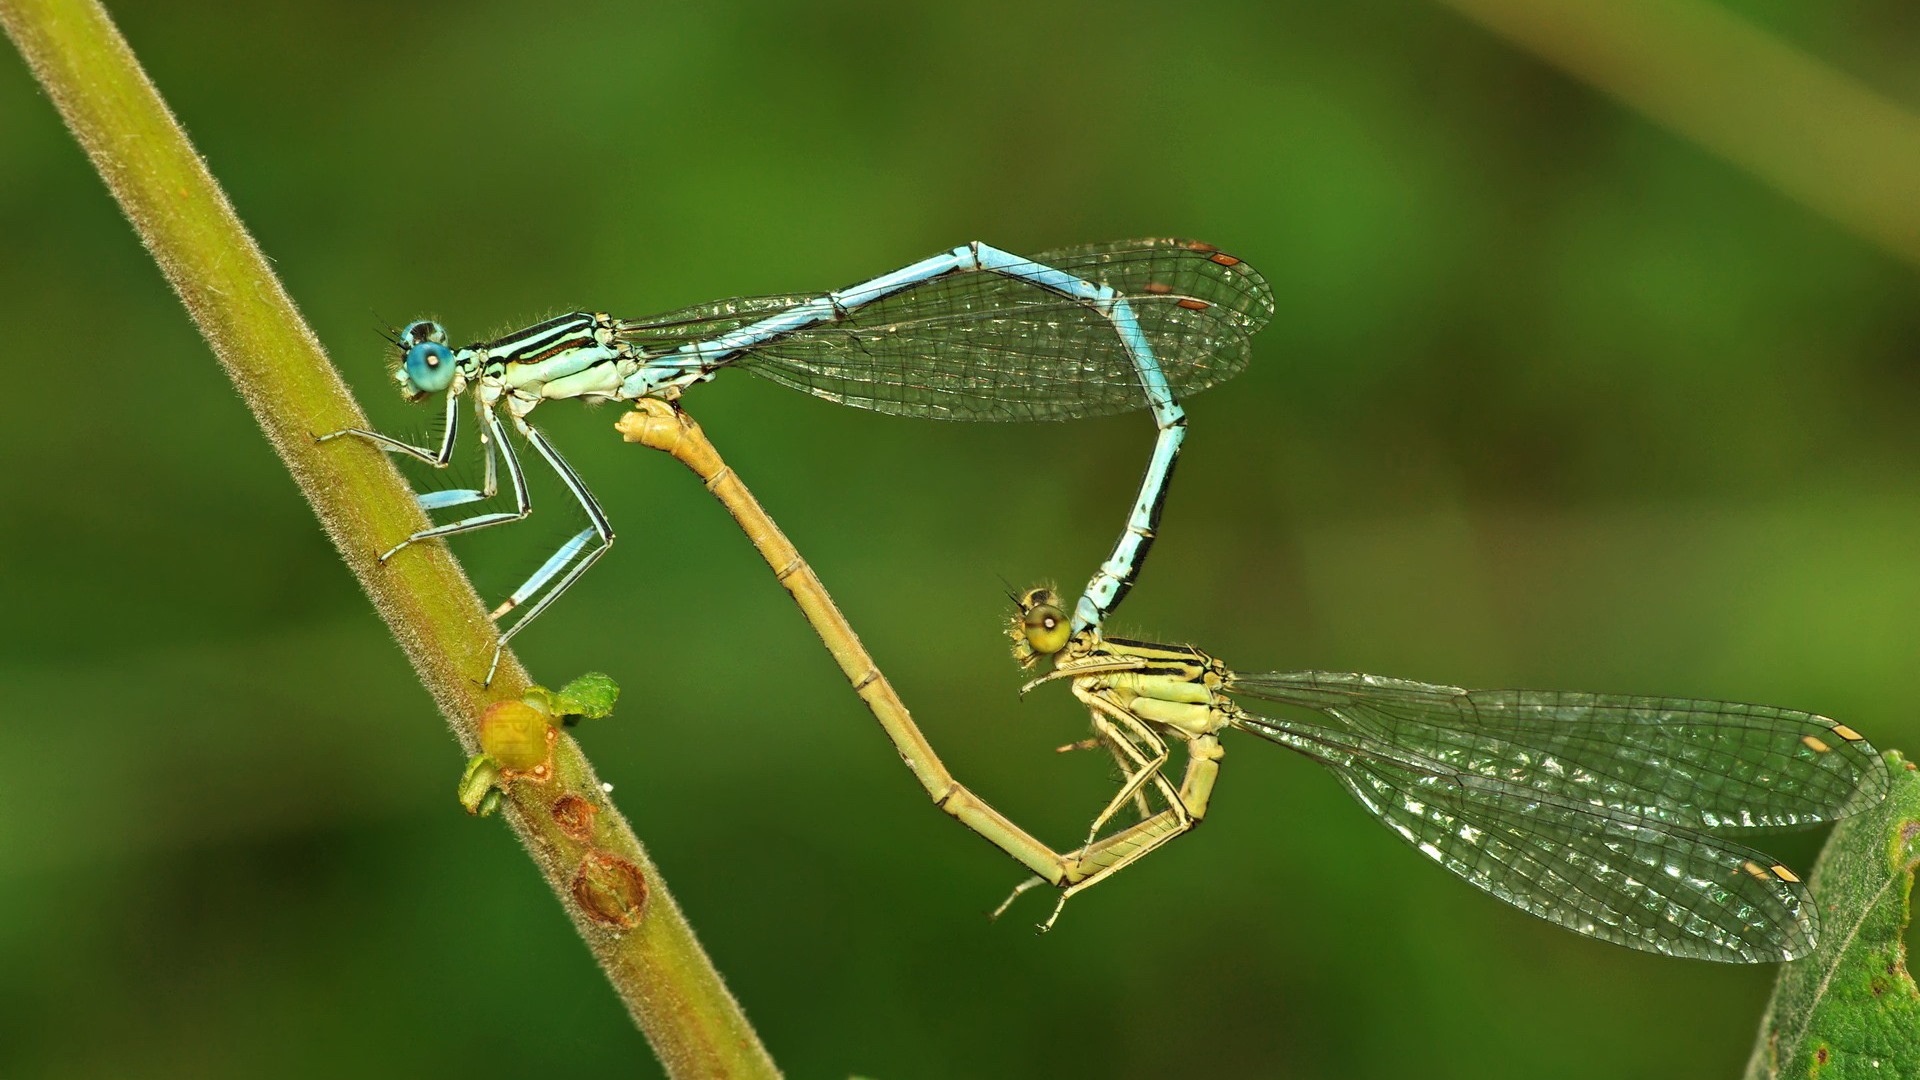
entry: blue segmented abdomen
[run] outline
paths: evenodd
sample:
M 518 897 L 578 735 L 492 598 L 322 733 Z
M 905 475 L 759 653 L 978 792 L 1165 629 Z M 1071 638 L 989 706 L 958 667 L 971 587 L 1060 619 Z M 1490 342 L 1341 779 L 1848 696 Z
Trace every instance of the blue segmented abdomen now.
M 829 296 L 736 298 L 621 325 L 620 336 L 662 366 L 740 366 L 775 382 L 839 403 L 891 414 L 970 421 L 1067 420 L 1162 406 L 1231 378 L 1247 365 L 1250 338 L 1274 313 L 1273 297 L 1265 279 L 1243 261 L 1202 244 L 1180 240 L 1143 240 L 1081 246 L 1023 258 L 977 244 L 978 260 L 967 266 L 960 249 Z M 669 355 L 703 342 L 693 363 Z

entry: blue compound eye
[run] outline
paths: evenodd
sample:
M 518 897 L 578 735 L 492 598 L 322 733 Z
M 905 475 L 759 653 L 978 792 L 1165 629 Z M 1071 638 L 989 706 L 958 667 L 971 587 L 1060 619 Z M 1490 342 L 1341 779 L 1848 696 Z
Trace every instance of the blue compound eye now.
M 451 382 L 456 371 L 453 352 L 443 344 L 427 341 L 412 345 L 407 351 L 404 360 L 404 371 L 408 382 L 420 393 L 436 393 L 446 389 Z

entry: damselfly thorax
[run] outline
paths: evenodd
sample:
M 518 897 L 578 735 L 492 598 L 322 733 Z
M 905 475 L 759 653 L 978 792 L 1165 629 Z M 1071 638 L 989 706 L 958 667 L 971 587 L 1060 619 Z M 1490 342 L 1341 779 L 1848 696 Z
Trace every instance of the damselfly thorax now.
M 473 344 L 451 352 L 451 361 L 462 379 L 477 386 L 481 407 L 491 408 L 505 401 L 514 420 L 523 421 L 542 401 L 568 399 L 611 401 L 619 399 L 621 384 L 639 370 L 644 361 L 629 344 L 617 340 L 615 320 L 605 313 L 573 312 L 538 324 L 493 341 Z M 401 333 L 404 341 L 427 344 L 444 346 L 446 333 L 437 323 L 421 321 L 410 325 Z M 404 359 L 399 373 L 404 386 L 409 365 Z M 427 349 L 423 355 L 437 360 L 438 350 Z M 447 392 L 457 396 L 463 387 L 450 385 Z

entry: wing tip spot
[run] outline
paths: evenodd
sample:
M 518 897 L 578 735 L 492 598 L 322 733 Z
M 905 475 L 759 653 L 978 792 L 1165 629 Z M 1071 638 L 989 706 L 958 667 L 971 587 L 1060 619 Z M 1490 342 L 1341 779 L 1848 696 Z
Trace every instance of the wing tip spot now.
M 1844 724 L 1834 723 L 1831 728 L 1833 733 L 1846 741 L 1853 742 L 1864 741 L 1864 737 L 1854 730 Z
M 1831 748 L 1827 743 L 1812 735 L 1804 735 L 1800 741 L 1810 749 L 1818 753 L 1824 753 L 1829 752 Z
M 1776 864 L 1771 867 L 1772 873 L 1780 879 L 1788 883 L 1795 884 L 1799 883 L 1800 879 L 1795 873 L 1785 866 L 1780 864 Z
M 1206 310 L 1213 305 L 1204 301 L 1189 297 L 1180 299 L 1176 303 L 1178 307 L 1189 310 L 1198 311 Z

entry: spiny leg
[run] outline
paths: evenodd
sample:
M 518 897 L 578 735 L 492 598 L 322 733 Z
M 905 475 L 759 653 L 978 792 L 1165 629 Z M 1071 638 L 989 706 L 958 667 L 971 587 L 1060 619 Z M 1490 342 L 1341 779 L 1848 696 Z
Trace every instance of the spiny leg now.
M 1137 790 L 1133 793 L 1132 800 L 1139 819 L 1144 820 L 1152 815 L 1152 811 L 1144 790 Z M 1119 748 L 1110 744 L 1107 746 L 1117 769 L 1124 775 L 1127 768 L 1126 761 Z
M 1106 839 L 1098 855 L 1103 856 L 1120 846 L 1134 844 L 1084 877 L 1064 886 L 1049 916 L 1035 927 L 1041 933 L 1049 932 L 1072 897 L 1146 856 L 1163 844 L 1191 829 L 1198 819 L 1187 813 L 1176 796 L 1170 803 L 1169 809 Z M 1019 888 L 1002 904 L 1003 908 L 1022 892 L 1041 882 L 1036 879 Z M 1080 866 L 1093 854 L 1082 852 Z
M 1091 875 L 1062 889 L 1050 914 L 1036 928 L 1041 934 L 1050 931 L 1062 913 L 1067 902 L 1074 896 L 1146 856 L 1168 841 L 1191 828 L 1193 819 L 1184 817 L 1183 821 L 1149 838 L 1138 847 L 1120 856 Z
M 489 411 L 482 396 L 476 394 L 475 399 L 478 434 L 484 471 L 482 488 L 476 489 L 448 489 L 418 494 L 416 498 L 422 510 L 429 512 L 493 498 L 498 492 L 497 459 L 489 422 Z
M 1024 893 L 1034 888 L 1049 884 L 1045 879 L 1036 875 L 1016 886 L 1013 890 L 989 915 L 990 922 L 996 920 Z
M 1169 808 L 1154 817 L 1131 826 L 1100 841 L 1098 845 L 1081 853 L 1076 862 L 1076 869 L 1082 869 L 1099 859 L 1097 868 L 1065 886 L 1049 918 L 1037 928 L 1042 932 L 1049 930 L 1060 915 L 1068 899 L 1138 861 L 1171 840 L 1193 829 L 1206 815 L 1223 752 L 1215 734 L 1194 735 L 1187 743 L 1187 764 L 1179 791 L 1169 796 Z
M 489 431 L 489 411 L 483 399 L 476 394 L 474 401 L 480 425 L 479 438 L 484 469 L 483 487 L 479 489 L 450 489 L 416 494 L 416 500 L 421 509 L 428 512 L 463 505 L 493 497 L 498 492 L 497 465 L 493 446 L 494 440 Z M 438 451 L 418 447 L 379 433 L 357 428 L 345 429 L 314 437 L 318 444 L 346 436 L 355 436 L 390 452 L 404 453 L 439 469 L 449 465 L 457 439 L 459 394 L 448 394 L 442 441 Z M 383 561 L 419 536 L 409 539 L 381 556 Z
M 1117 770 L 1124 776 L 1130 771 L 1127 759 L 1120 749 L 1110 740 L 1095 736 L 1087 738 L 1054 748 L 1056 753 L 1065 753 L 1079 750 L 1106 749 L 1109 753 Z M 1143 791 L 1135 791 L 1134 802 L 1139 817 L 1143 820 L 1151 816 L 1152 811 Z
M 1069 858 L 1069 879 L 1061 884 L 1062 892 L 1047 920 L 1036 925 L 1041 933 L 1049 931 L 1063 911 L 1066 900 L 1143 857 L 1171 839 L 1191 829 L 1204 814 L 1219 756 L 1217 740 L 1212 736 L 1198 736 L 1188 744 L 1189 760 L 1181 790 L 1176 791 L 1161 773 L 1159 764 L 1136 775 L 1153 782 L 1168 803 L 1166 809 L 1097 842 L 1090 838 L 1087 846 Z M 1096 710 L 1095 729 L 1105 728 L 1110 747 L 1127 746 L 1137 758 L 1146 759 L 1145 752 L 1132 744 L 1130 737 L 1111 725 Z M 1022 883 L 991 913 L 996 920 L 1021 894 L 1048 882 L 1037 876 Z M 1124 802 L 1127 792 L 1123 790 L 1095 823 L 1094 834 Z M 1105 860 L 1088 873 L 1084 870 L 1096 860 Z M 1077 881 L 1071 876 L 1077 872 L 1085 872 Z M 1161 745 L 1164 764 L 1164 741 Z
M 602 556 L 614 537 L 604 513 L 577 475 L 537 430 L 517 420 L 523 434 L 586 510 L 593 524 L 568 540 L 491 615 L 496 619 L 516 608 L 558 578 L 540 599 L 501 635 L 483 682 L 490 685 L 507 642 Z M 454 535 L 524 519 L 532 512 L 531 499 L 525 475 L 495 412 L 476 397 L 484 471 L 481 489 L 449 489 L 417 495 L 420 508 L 430 511 L 482 501 L 498 494 L 497 453 L 504 461 L 515 499 L 515 510 L 477 515 L 418 531 L 379 556 L 382 563 L 416 541 Z M 438 451 L 429 451 L 365 429 L 345 429 L 315 438 L 319 443 L 350 434 L 392 451 L 405 453 L 440 468 L 448 463 L 456 439 L 458 395 L 449 395 L 442 445 Z M 601 544 L 574 561 L 586 544 L 597 536 Z
M 1147 781 L 1152 781 L 1171 811 L 1184 818 L 1186 811 L 1180 797 L 1162 771 L 1169 755 L 1166 741 L 1134 713 L 1118 705 L 1104 694 L 1075 685 L 1072 691 L 1091 711 L 1096 731 L 1101 733 L 1117 757 L 1124 752 L 1136 765 L 1130 772 L 1123 763 L 1122 770 L 1128 775 L 1119 792 L 1092 824 L 1085 847 L 1090 848 L 1101 829 L 1128 799 L 1139 793 Z
M 1109 852 L 1113 846 L 1130 841 L 1135 834 L 1145 836 L 1143 841 L 1081 879 L 1062 886 L 1061 894 L 1047 920 L 1035 925 L 1038 932 L 1045 933 L 1051 929 L 1061 914 L 1068 899 L 1142 858 L 1173 838 L 1192 828 L 1198 818 L 1183 813 L 1176 819 L 1174 810 L 1168 809 L 1109 838 L 1102 845 Z M 1019 884 L 991 914 L 990 919 L 997 919 L 1024 893 L 1049 883 L 1043 877 L 1034 876 Z M 1075 861 L 1082 866 L 1088 856 L 1084 853 Z
M 1058 661 L 1053 671 L 1030 680 L 1021 687 L 1019 693 L 1023 697 L 1039 686 L 1049 682 L 1078 678 L 1087 675 L 1113 673 L 1142 670 L 1148 662 L 1138 657 L 1110 658 L 1105 656 L 1090 659 Z
M 1125 775 L 1120 789 L 1091 823 L 1083 848 L 1090 848 L 1107 822 L 1136 795 L 1140 793 L 1148 781 L 1157 778 L 1168 757 L 1165 742 L 1142 726 L 1134 725 L 1135 730 L 1124 731 L 1096 708 L 1093 714 L 1093 726 L 1119 758 L 1125 757 L 1122 768 Z M 1163 792 L 1167 788 L 1162 778 Z
M 590 526 L 574 535 L 490 615 L 497 620 L 539 593 L 538 599 L 509 627 L 503 631 L 485 679 L 485 684 L 490 684 L 507 643 L 574 583 L 609 549 L 615 537 L 604 511 L 571 467 L 539 431 L 523 422 L 520 427 L 528 442 L 555 472 L 578 501 L 590 519 Z M 579 554 L 597 536 L 598 545 Z M 510 468 L 519 482 L 518 473 L 509 455 Z
M 505 439 L 498 418 L 491 410 L 487 410 L 485 416 L 487 428 L 492 435 L 505 464 L 514 493 L 516 505 L 515 511 L 482 514 L 422 530 L 411 535 L 380 556 L 379 561 L 384 562 L 411 544 L 422 540 L 449 536 L 524 519 L 531 513 L 531 501 L 525 477 L 514 452 Z
M 365 429 L 349 428 L 314 436 L 316 444 L 347 436 L 361 438 L 385 450 L 404 453 L 437 468 L 443 468 L 449 463 L 456 438 L 459 394 L 448 393 L 441 445 L 437 451 L 413 446 L 398 439 Z

